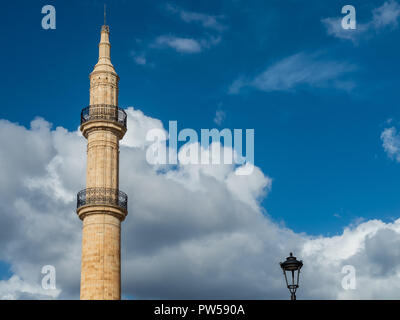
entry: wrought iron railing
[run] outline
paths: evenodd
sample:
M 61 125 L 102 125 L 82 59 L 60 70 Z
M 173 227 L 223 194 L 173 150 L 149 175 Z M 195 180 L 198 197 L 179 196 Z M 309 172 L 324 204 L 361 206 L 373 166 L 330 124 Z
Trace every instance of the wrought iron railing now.
M 82 124 L 88 121 L 95 120 L 105 120 L 114 121 L 123 125 L 126 129 L 127 125 L 127 116 L 126 112 L 122 109 L 116 106 L 103 104 L 98 104 L 96 105 L 92 105 L 87 107 L 82 110 L 81 115 L 81 124 Z
M 108 205 L 117 206 L 127 211 L 128 196 L 123 192 L 117 189 L 107 188 L 88 188 L 80 191 L 77 195 L 77 207 L 78 209 L 83 206 L 88 205 Z

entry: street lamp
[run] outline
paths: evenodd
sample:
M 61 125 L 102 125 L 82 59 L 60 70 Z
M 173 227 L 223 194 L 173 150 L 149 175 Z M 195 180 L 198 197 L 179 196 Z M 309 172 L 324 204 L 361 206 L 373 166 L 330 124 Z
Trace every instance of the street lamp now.
M 296 291 L 299 286 L 298 284 L 299 282 L 300 269 L 302 268 L 303 264 L 301 260 L 299 261 L 295 258 L 291 252 L 290 256 L 286 258 L 286 261 L 280 263 L 281 268 L 282 268 L 287 286 L 291 294 L 291 300 L 296 300 Z M 297 277 L 295 274 L 297 270 Z M 290 281 L 290 276 L 291 278 L 291 284 Z M 288 280 L 289 277 L 289 282 Z

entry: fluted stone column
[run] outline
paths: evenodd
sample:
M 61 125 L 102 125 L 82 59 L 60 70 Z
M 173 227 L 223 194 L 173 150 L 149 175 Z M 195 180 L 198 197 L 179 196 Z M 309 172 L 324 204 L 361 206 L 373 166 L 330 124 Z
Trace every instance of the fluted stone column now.
M 77 213 L 83 221 L 82 239 L 81 286 L 80 299 L 111 300 L 117 300 L 121 298 L 121 268 L 120 264 L 121 256 L 120 246 L 121 232 L 121 223 L 127 215 L 127 209 L 124 195 L 119 192 L 119 141 L 124 135 L 126 131 L 126 114 L 118 108 L 118 84 L 119 78 L 111 62 L 110 56 L 109 27 L 104 25 L 101 30 L 101 37 L 99 45 L 99 60 L 90 76 L 90 106 L 82 111 L 81 124 L 80 129 L 88 141 L 87 150 L 87 161 L 86 190 L 81 191 L 78 195 L 78 206 Z

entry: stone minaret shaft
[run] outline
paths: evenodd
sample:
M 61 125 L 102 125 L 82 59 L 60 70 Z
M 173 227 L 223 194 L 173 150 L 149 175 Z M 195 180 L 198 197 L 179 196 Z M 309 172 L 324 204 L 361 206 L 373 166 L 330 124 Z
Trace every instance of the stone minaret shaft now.
M 109 27 L 103 24 L 101 31 L 101 37 L 99 45 L 99 60 L 90 76 L 90 105 L 82 110 L 81 117 L 81 130 L 84 136 L 88 140 L 87 149 L 87 162 L 86 189 L 78 193 L 77 212 L 83 222 L 82 239 L 81 287 L 80 295 L 81 299 L 121 299 L 121 276 L 120 255 L 121 223 L 127 215 L 127 196 L 119 190 L 119 141 L 124 135 L 126 131 L 126 114 L 123 110 L 118 108 L 118 84 L 119 78 L 111 62 L 110 56 Z

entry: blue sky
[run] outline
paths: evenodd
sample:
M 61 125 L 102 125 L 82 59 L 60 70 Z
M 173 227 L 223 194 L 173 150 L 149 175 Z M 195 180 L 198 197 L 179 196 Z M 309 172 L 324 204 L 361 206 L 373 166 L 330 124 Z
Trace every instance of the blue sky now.
M 388 118 L 396 125 L 400 118 L 398 103 L 398 86 L 400 46 L 398 42 L 400 31 L 395 22 L 382 27 L 372 26 L 353 41 L 329 34 L 327 27 L 321 20 L 341 16 L 342 1 L 250 1 L 109 1 L 107 22 L 111 27 L 112 60 L 120 77 L 120 107 L 134 106 L 153 118 L 161 119 L 167 128 L 169 120 L 178 120 L 178 128 L 255 128 L 255 164 L 274 180 L 272 189 L 263 205 L 272 218 L 296 231 L 316 235 L 331 235 L 341 232 L 343 227 L 363 219 L 378 218 L 389 222 L 399 216 L 400 206 L 399 197 L 400 165 L 386 155 L 382 146 L 381 133 L 388 125 Z M 80 110 L 88 104 L 89 75 L 96 61 L 100 27 L 103 22 L 103 1 L 14 1 L 1 4 L 2 74 L 0 118 L 27 126 L 38 115 L 54 124 L 74 131 L 78 126 Z M 288 84 L 263 82 L 263 72 L 272 77 L 277 72 L 291 74 L 300 65 L 315 69 L 304 80 Z M 384 1 L 351 1 L 357 11 L 357 23 L 367 25 L 373 18 L 372 10 L 383 5 Z M 46 4 L 54 4 L 57 14 L 56 30 L 42 30 L 41 25 L 41 7 Z M 181 12 L 194 12 L 216 17 L 216 23 L 207 24 L 200 18 L 185 22 Z M 196 40 L 197 47 L 180 49 L 171 42 L 173 37 Z M 213 121 L 218 109 L 226 116 L 220 126 Z M 239 79 L 245 84 L 236 92 L 232 92 L 232 84 Z

